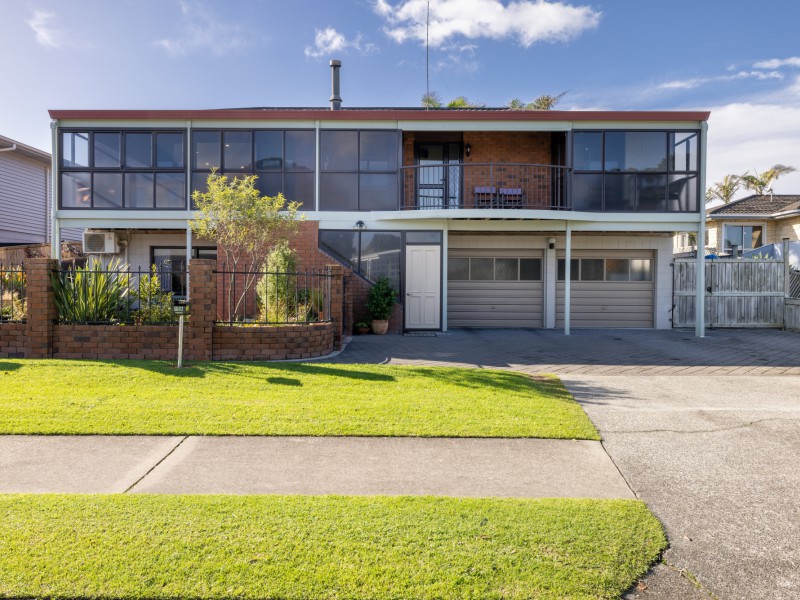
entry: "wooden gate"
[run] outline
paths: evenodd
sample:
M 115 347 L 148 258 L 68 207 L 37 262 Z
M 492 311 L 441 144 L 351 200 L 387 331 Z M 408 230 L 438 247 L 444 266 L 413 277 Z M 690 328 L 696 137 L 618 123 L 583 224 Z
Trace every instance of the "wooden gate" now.
M 734 260 L 719 259 L 705 261 L 705 319 L 707 327 L 782 327 L 784 322 L 784 262 L 780 260 Z M 673 282 L 673 327 L 693 327 L 695 323 L 695 299 L 696 259 L 676 259 L 674 263 Z

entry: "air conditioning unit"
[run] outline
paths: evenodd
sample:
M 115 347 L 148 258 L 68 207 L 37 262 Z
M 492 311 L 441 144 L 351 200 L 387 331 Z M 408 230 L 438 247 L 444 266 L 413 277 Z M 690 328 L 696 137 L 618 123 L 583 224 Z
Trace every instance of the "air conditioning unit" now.
M 119 248 L 117 242 L 116 233 L 112 232 L 84 231 L 83 236 L 83 252 L 87 254 L 115 254 L 119 252 Z

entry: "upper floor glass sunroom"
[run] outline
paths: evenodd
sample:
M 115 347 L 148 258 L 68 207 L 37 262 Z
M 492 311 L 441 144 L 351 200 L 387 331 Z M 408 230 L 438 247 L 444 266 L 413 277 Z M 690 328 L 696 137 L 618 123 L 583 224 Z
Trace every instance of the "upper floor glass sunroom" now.
M 288 199 L 302 202 L 304 212 L 457 210 L 463 209 L 610 212 L 698 212 L 700 208 L 701 129 L 707 113 L 587 113 L 565 112 L 368 110 L 306 111 L 296 109 L 284 111 L 162 111 L 158 114 L 136 111 L 54 111 L 50 114 L 59 121 L 54 159 L 57 165 L 58 210 L 147 211 L 191 210 L 191 191 L 202 190 L 212 168 L 228 176 L 257 174 L 259 190 L 266 195 L 284 194 Z

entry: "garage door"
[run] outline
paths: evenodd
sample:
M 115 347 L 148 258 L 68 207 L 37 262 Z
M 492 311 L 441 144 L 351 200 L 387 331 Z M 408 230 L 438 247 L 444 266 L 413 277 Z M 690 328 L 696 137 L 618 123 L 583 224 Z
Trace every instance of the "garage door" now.
M 448 261 L 448 323 L 450 327 L 543 327 L 543 314 L 542 256 L 540 251 L 520 250 L 493 251 L 460 249 L 450 251 Z
M 652 251 L 616 253 L 581 251 L 574 252 L 571 264 L 571 327 L 614 328 L 652 328 L 654 324 L 654 284 L 655 264 Z M 556 327 L 563 326 L 564 314 L 564 280 L 565 262 L 563 256 L 558 259 Z

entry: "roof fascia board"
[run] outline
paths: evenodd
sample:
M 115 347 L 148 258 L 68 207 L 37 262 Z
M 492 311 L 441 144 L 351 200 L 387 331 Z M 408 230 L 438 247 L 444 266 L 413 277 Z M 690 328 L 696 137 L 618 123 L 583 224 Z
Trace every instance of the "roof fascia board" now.
M 573 123 L 573 129 L 578 130 L 605 129 L 603 130 L 641 130 L 664 129 L 680 129 L 699 130 L 701 125 L 701 121 L 581 121 Z
M 447 121 L 434 121 L 400 120 L 397 127 L 404 131 L 534 131 L 569 131 L 574 124 L 566 121 Z

